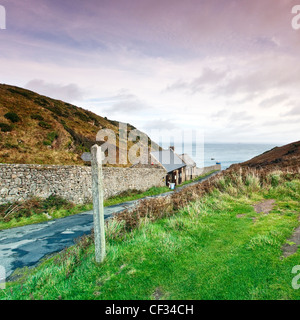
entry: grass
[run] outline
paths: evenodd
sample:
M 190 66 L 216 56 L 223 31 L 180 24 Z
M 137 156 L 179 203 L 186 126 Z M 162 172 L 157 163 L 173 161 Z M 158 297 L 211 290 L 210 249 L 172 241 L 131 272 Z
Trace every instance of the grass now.
M 249 177 L 247 184 L 240 183 L 238 188 L 235 182 L 225 179 L 227 187 L 223 190 L 224 181 L 210 192 L 171 215 L 153 222 L 144 217 L 135 229 L 125 233 L 120 233 L 122 221 L 113 220 L 106 226 L 107 244 L 107 256 L 104 264 L 97 265 L 94 260 L 94 247 L 92 237 L 85 237 L 77 244 L 46 261 L 18 282 L 7 284 L 7 289 L 0 292 L 0 299 L 98 299 L 112 300 L 135 299 L 220 299 L 300 299 L 300 291 L 293 289 L 291 284 L 293 279 L 292 268 L 300 263 L 300 251 L 283 260 L 281 248 L 299 224 L 298 218 L 300 210 L 300 181 L 298 177 L 285 182 L 281 176 L 279 185 L 257 185 L 256 179 Z M 256 213 L 252 206 L 256 203 L 269 198 L 276 200 L 276 206 L 268 215 Z
M 104 201 L 104 206 L 110 206 L 121 203 L 129 201 L 137 200 L 142 198 L 156 195 L 172 191 L 167 187 L 153 187 L 144 192 L 137 190 L 130 190 L 123 192 L 120 194 L 116 196 L 110 198 Z
M 72 203 L 65 200 L 60 197 L 51 195 L 47 199 L 33 198 L 23 202 L 16 202 L 12 204 L 11 203 L 0 205 L 0 230 L 9 229 L 9 228 L 18 227 L 30 224 L 39 223 L 47 221 L 54 219 L 62 218 L 67 216 L 77 214 L 81 212 L 88 211 L 92 209 L 92 204 L 85 204 L 75 205 Z

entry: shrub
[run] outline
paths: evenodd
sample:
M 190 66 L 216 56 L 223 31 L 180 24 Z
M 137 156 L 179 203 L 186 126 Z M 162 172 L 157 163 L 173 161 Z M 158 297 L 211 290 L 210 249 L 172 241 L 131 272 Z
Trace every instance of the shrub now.
M 68 133 L 72 136 L 74 144 L 75 144 L 78 150 L 78 152 L 83 152 L 87 151 L 87 153 L 96 142 L 95 140 L 92 140 L 80 134 L 75 132 L 74 130 L 65 125 L 64 128 Z
M 15 145 L 11 143 L 8 142 L 4 144 L 4 147 L 8 149 L 19 149 L 19 146 L 17 145 Z
M 55 132 L 52 132 L 48 133 L 47 137 L 50 142 L 51 140 L 51 143 L 56 139 L 58 138 L 58 133 L 54 131 Z
M 45 106 L 45 108 L 52 112 L 54 117 L 54 115 L 62 117 L 68 117 L 69 115 L 69 113 L 65 110 L 62 109 L 59 105 L 55 104 L 53 105 Z
M 47 106 L 46 108 L 51 111 L 56 115 L 58 116 L 62 116 L 64 115 L 63 111 L 60 107 L 60 106 L 55 104 L 52 106 Z
M 13 127 L 5 123 L 0 123 L 0 128 L 2 132 L 9 132 L 13 130 Z
M 53 127 L 48 123 L 44 121 L 41 121 L 37 124 L 39 124 L 39 126 L 45 129 L 49 129 Z
M 253 174 L 248 174 L 246 177 L 245 184 L 247 187 L 248 191 L 253 192 L 259 191 L 260 189 L 260 182 L 258 177 Z
M 271 177 L 271 184 L 273 187 L 277 187 L 279 185 L 280 179 L 280 175 L 276 174 L 271 174 L 270 179 Z
M 18 219 L 22 217 L 29 217 L 33 215 L 34 213 L 37 214 L 41 214 L 43 211 L 40 199 L 36 198 L 33 198 L 23 202 L 8 203 L 0 206 L 0 221 L 8 222 L 13 219 L 13 218 Z
M 42 121 L 44 120 L 43 116 L 42 116 L 38 114 L 32 114 L 31 117 L 31 119 Z
M 43 201 L 43 208 L 46 210 L 53 209 L 68 208 L 72 206 L 72 204 L 68 201 L 61 197 L 56 195 L 52 195 Z
M 58 133 L 54 131 L 55 132 L 52 132 L 48 133 L 47 138 L 47 140 L 43 141 L 43 144 L 47 146 L 49 146 L 53 143 L 55 139 L 57 139 L 59 135 L 58 134 Z
M 224 192 L 226 189 L 226 182 L 224 177 L 223 176 L 219 178 L 215 181 L 215 185 L 220 191 Z
M 81 119 L 81 120 L 86 122 L 90 120 L 89 119 L 88 116 L 81 112 L 78 111 L 74 113 L 74 115 Z
M 52 143 L 48 140 L 44 140 L 43 143 L 45 146 L 51 146 Z
M 65 110 L 63 110 L 57 102 L 53 102 L 53 100 L 40 97 L 36 99 L 35 100 L 34 102 L 39 105 L 50 111 L 54 114 L 58 116 L 68 117 L 69 115 L 69 113 Z
M 69 209 L 73 207 L 72 203 L 60 197 L 55 195 L 51 195 L 46 199 L 42 199 L 35 197 L 22 202 L 17 202 L 0 205 L 0 221 L 8 222 L 15 218 L 17 220 L 23 217 L 29 217 L 35 214 L 41 214 L 46 211 L 64 209 Z
M 4 117 L 14 123 L 19 122 L 21 120 L 19 116 L 15 113 L 13 112 L 9 112 L 5 114 Z
M 46 105 L 50 105 L 49 104 L 48 100 L 45 99 L 41 97 L 40 97 L 36 99 L 35 98 L 34 102 L 39 105 L 43 107 L 48 106 Z
M 30 91 L 20 88 L 8 88 L 10 89 L 6 89 L 10 92 L 14 94 L 18 94 L 30 100 L 34 97 L 34 93 Z

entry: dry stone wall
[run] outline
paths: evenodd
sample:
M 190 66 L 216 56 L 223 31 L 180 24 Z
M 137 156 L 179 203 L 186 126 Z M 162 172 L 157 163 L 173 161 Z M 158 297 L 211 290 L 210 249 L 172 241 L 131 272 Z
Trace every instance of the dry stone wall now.
M 76 166 L 31 165 L 15 164 L 0 164 L 0 204 L 27 199 L 34 196 L 45 198 L 53 194 L 55 194 L 75 203 L 84 203 L 92 200 L 91 183 L 91 167 Z M 164 178 L 166 174 L 163 169 L 149 168 L 118 168 L 108 167 L 103 169 L 104 189 L 104 197 L 105 199 L 130 189 L 135 189 L 144 191 L 154 186 L 165 186 Z
M 195 171 L 195 175 L 198 176 L 206 174 L 212 171 L 220 171 L 221 169 L 221 165 L 219 164 L 218 164 L 211 166 L 202 168 L 198 168 L 198 166 Z

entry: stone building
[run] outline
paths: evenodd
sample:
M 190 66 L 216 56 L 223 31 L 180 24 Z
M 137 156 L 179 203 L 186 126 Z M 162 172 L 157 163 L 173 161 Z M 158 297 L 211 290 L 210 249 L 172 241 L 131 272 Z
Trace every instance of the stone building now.
M 197 170 L 196 163 L 188 154 L 181 154 L 179 156 L 186 165 L 185 170 L 185 180 L 190 180 L 194 178 L 197 174 Z
M 175 185 L 181 184 L 182 182 L 186 181 L 186 176 L 185 171 L 186 165 L 182 159 L 175 153 L 174 148 L 175 147 L 171 147 L 167 150 L 163 150 L 151 152 L 151 161 L 152 165 L 156 165 L 158 164 L 162 166 L 166 171 L 166 178 L 165 180 L 168 187 L 170 183 L 175 183 Z

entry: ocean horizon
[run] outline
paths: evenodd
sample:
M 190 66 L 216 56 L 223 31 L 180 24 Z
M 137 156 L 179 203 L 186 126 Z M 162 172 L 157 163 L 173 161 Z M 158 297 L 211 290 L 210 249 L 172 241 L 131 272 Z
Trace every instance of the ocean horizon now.
M 282 144 L 270 144 L 248 143 L 211 143 L 197 144 L 195 147 L 191 144 L 185 144 L 183 149 L 182 145 L 177 145 L 175 142 L 175 151 L 177 154 L 186 153 L 196 162 L 198 167 L 206 167 L 215 165 L 217 161 L 221 163 L 222 170 L 229 168 L 233 164 L 240 163 L 251 159 L 273 148 L 282 146 Z

